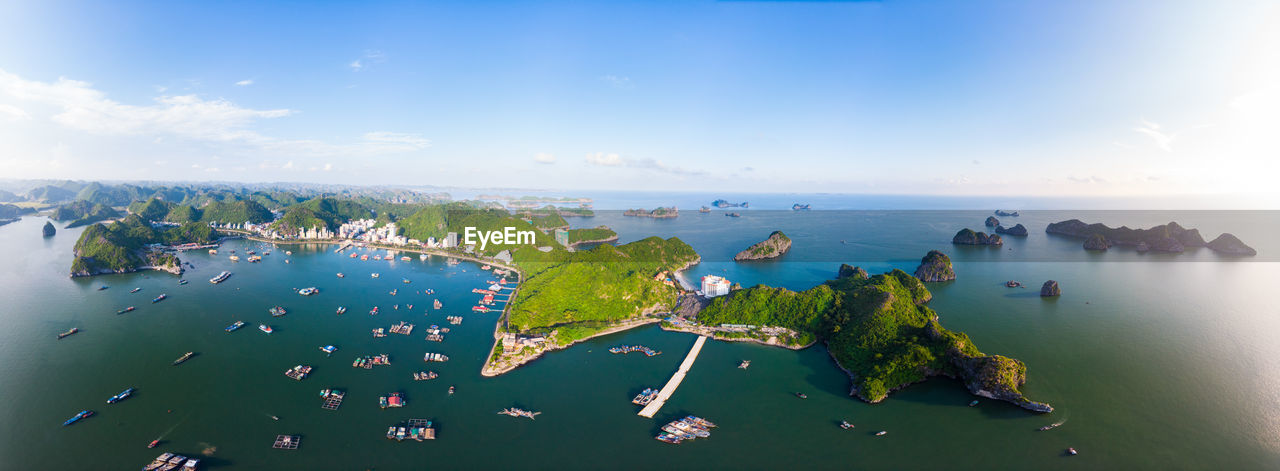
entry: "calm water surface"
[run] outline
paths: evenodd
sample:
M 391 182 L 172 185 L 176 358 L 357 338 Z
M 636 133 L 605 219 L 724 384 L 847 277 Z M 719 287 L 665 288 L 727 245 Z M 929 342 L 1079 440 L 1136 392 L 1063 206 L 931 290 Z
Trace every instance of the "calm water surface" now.
M 650 327 L 608 336 L 549 355 L 498 379 L 479 377 L 497 315 L 469 311 L 486 279 L 472 263 L 448 267 L 443 260 L 362 262 L 332 253 L 333 246 L 275 248 L 260 264 L 231 263 L 227 253 L 263 246 L 249 241 L 227 242 L 218 256 L 189 252 L 188 285 L 179 286 L 175 276 L 151 272 L 78 279 L 66 277 L 78 229 L 62 229 L 50 240 L 38 236 L 45 219 L 33 216 L 0 228 L 0 284 L 6 294 L 0 308 L 0 422 L 0 469 L 137 469 L 163 450 L 201 458 L 206 469 L 465 469 L 511 467 L 541 469 L 676 468 L 1059 469 L 1277 468 L 1280 462 L 1280 314 L 1270 296 L 1279 284 L 1275 215 L 1268 213 L 1029 212 L 1017 219 L 1032 231 L 1026 239 L 1008 238 L 1004 249 L 962 250 L 947 243 L 959 227 L 978 228 L 988 212 L 747 212 L 740 218 L 690 214 L 662 222 L 610 214 L 570 221 L 576 226 L 611 225 L 625 242 L 651 235 L 680 235 L 706 258 L 688 277 L 717 272 L 749 286 L 759 282 L 803 290 L 831 277 L 840 262 L 862 265 L 874 273 L 894 268 L 913 269 L 924 252 L 935 247 L 953 255 L 958 280 L 929 286 L 944 326 L 969 333 L 981 350 L 1019 358 L 1029 364 L 1027 395 L 1058 408 L 1046 417 L 987 399 L 972 409 L 962 384 L 941 378 L 912 386 L 873 406 L 847 397 L 849 383 L 820 346 L 797 352 L 755 345 L 710 341 L 678 392 L 653 421 L 639 417 L 629 399 L 642 388 L 662 386 L 695 338 Z M 1043 224 L 1071 217 L 1141 227 L 1176 220 L 1211 237 L 1231 231 L 1261 251 L 1253 261 L 1225 260 L 1203 250 L 1175 257 L 1119 251 L 1085 254 L 1077 242 L 1044 235 Z M 691 412 L 719 423 L 711 438 L 673 447 L 651 439 L 663 423 Z M 795 250 L 776 263 L 734 264 L 727 258 L 778 228 L 795 239 Z M 387 441 L 385 428 L 408 418 L 433 418 L 440 439 L 424 443 Z M 1042 301 L 1033 290 L 1003 288 L 1009 278 L 1037 286 L 1047 278 L 1060 281 L 1064 296 Z M 456 313 L 467 318 L 439 343 L 424 341 L 423 328 Z M 654 358 L 611 355 L 604 350 L 619 343 L 642 343 L 665 352 Z M 403 319 L 417 324 L 414 335 L 373 339 L 369 331 Z M 355 355 L 390 353 L 393 365 L 367 370 L 350 368 Z M 348 390 L 347 402 L 337 411 L 321 410 L 320 388 Z M 269 448 L 275 434 L 302 434 L 302 448 L 291 452 Z M 494 414 L 512 404 L 544 412 L 534 422 Z M 376 397 L 396 390 L 406 394 L 407 408 L 381 410 Z M 281 373 L 299 362 L 316 367 L 311 377 L 297 383 Z M 410 373 L 428 368 L 441 373 L 437 381 L 413 382 Z M 105 405 L 105 399 L 131 385 L 139 390 L 119 404 Z M 98 414 L 68 428 L 60 423 L 84 408 Z M 420 358 L 427 351 L 446 353 L 452 361 L 425 365 Z M 220 286 L 205 281 L 223 269 L 236 273 Z M 272 319 L 266 310 L 277 303 L 289 309 L 288 316 Z M 317 285 L 321 294 L 300 298 L 292 289 Z M 169 363 L 187 350 L 198 355 L 176 368 Z M 1048 433 L 1035 428 L 1060 419 L 1067 424 Z M 60 342 L 54 336 L 72 326 L 82 331 Z M 233 334 L 222 329 L 237 319 L 249 324 Z M 253 328 L 265 321 L 277 330 L 270 337 Z M 317 348 L 328 343 L 340 348 L 329 358 Z M 835 426 L 843 418 L 858 426 L 850 432 Z M 446 308 L 431 311 L 429 301 L 438 297 Z M 1063 457 L 1065 447 L 1079 448 L 1080 456 Z M 159 436 L 163 443 L 156 451 L 144 446 Z M 743 358 L 753 361 L 748 371 L 735 368 Z M 114 312 L 132 304 L 138 310 L 119 316 Z M 162 292 L 170 299 L 150 304 Z

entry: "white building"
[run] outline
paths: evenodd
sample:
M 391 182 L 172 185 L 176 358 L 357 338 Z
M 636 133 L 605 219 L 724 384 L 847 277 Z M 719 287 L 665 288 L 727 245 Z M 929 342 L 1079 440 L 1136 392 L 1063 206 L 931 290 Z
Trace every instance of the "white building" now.
M 714 275 L 706 275 L 701 278 L 702 294 L 709 298 L 725 295 L 729 293 L 731 283 L 726 279 L 722 277 Z

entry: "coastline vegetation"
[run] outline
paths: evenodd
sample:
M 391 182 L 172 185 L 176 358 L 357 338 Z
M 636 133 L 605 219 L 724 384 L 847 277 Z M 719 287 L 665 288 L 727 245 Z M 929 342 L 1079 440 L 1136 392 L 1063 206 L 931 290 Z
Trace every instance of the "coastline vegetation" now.
M 607 226 L 600 226 L 593 228 L 588 228 L 572 229 L 568 230 L 568 240 L 570 244 L 573 244 L 586 241 L 603 241 L 617 238 L 617 233 Z
M 121 272 L 132 271 L 144 266 L 153 266 L 177 269 L 179 261 L 175 255 L 146 249 L 149 244 L 157 244 L 212 243 L 217 234 L 206 224 L 190 223 L 168 228 L 154 228 L 138 215 L 130 215 L 119 221 L 108 224 L 92 224 L 82 232 L 74 247 L 74 257 L 71 268 L 72 275 L 88 275 L 106 272 Z

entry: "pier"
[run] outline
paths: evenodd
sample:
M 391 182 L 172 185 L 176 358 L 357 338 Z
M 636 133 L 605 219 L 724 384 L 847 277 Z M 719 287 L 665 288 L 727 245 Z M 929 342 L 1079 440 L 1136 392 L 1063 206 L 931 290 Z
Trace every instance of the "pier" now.
M 638 415 L 648 418 L 652 418 L 671 396 L 679 386 L 696 359 L 707 338 L 704 336 L 699 336 L 688 354 L 678 369 L 664 387 L 659 391 L 658 395 L 641 410 Z

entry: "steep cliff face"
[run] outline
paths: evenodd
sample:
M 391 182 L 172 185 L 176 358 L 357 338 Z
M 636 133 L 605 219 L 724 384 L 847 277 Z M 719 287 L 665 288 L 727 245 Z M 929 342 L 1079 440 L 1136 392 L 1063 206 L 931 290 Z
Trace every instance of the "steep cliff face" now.
M 53 226 L 51 222 L 47 222 L 43 227 L 42 232 L 44 237 L 50 237 L 56 235 L 56 229 L 54 225 Z
M 1001 234 L 1024 237 L 1028 235 L 1028 231 L 1025 226 L 1019 223 L 1009 229 L 1001 225 L 997 225 L 994 230 L 996 233 Z
M 778 257 L 786 253 L 790 248 L 792 243 L 790 238 L 780 231 L 773 231 L 766 240 L 757 243 L 735 255 L 734 261 L 745 261 L 769 259 Z
M 1002 238 L 996 234 L 989 235 L 983 232 L 979 232 L 966 228 L 959 231 L 953 238 L 952 244 L 963 245 L 985 245 L 998 246 L 1003 244 Z
M 1040 296 L 1045 297 L 1052 297 L 1061 295 L 1061 290 L 1059 284 L 1054 280 L 1047 280 L 1042 286 L 1040 292 Z
M 922 259 L 921 263 L 914 272 L 914 276 L 922 281 L 931 282 L 950 281 L 956 278 L 950 258 L 945 254 L 936 250 L 932 250 Z
M 996 227 L 1000 225 L 1000 221 L 992 215 L 985 219 L 984 225 L 987 227 Z

